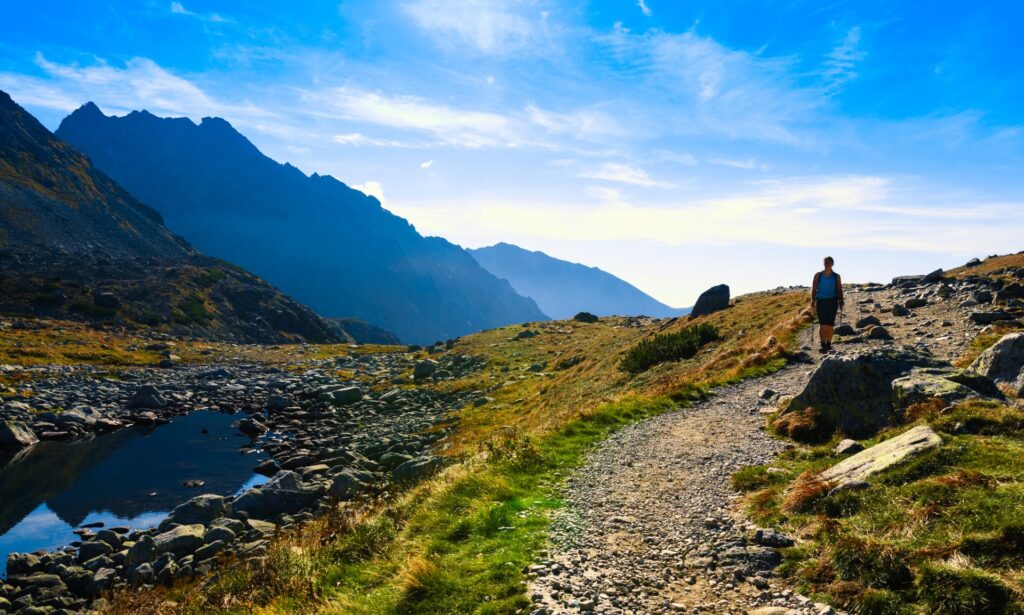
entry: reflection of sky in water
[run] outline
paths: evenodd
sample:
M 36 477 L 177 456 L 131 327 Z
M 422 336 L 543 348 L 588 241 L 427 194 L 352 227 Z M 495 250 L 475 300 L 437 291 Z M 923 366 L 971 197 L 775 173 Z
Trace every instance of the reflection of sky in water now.
M 238 416 L 203 411 L 176 418 L 169 424 L 155 429 L 128 429 L 82 442 L 43 442 L 26 451 L 0 470 L 0 575 L 4 574 L 7 555 L 12 552 L 29 552 L 42 549 L 51 550 L 79 539 L 72 530 L 82 525 L 101 522 L 107 527 L 123 526 L 145 528 L 157 525 L 173 507 L 200 493 L 236 494 L 266 481 L 265 477 L 253 473 L 253 467 L 267 457 L 262 452 L 241 454 L 238 448 L 248 442 L 231 426 Z M 201 480 L 206 483 L 200 488 L 188 489 L 181 484 L 187 480 Z

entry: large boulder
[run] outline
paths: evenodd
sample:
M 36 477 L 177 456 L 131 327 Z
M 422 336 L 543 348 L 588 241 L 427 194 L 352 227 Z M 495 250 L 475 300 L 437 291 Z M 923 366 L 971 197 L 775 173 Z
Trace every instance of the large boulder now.
M 337 405 L 341 405 L 354 403 L 360 401 L 363 397 L 362 389 L 356 386 L 346 386 L 331 391 L 328 396 L 332 404 Z
M 728 308 L 730 299 L 730 290 L 728 285 L 722 284 L 710 288 L 702 293 L 698 298 L 696 303 L 692 309 L 689 318 L 691 319 L 710 314 Z
M 995 344 L 983 352 L 970 366 L 970 370 L 995 382 L 1004 392 L 1019 397 L 1024 396 L 1024 333 L 1018 332 L 1005 335 Z
M 419 480 L 435 472 L 444 467 L 447 463 L 446 458 L 435 456 L 427 456 L 421 458 L 408 460 L 396 467 L 391 473 L 392 480 L 397 483 L 407 483 Z
M 296 473 L 288 470 L 282 470 L 262 486 L 250 489 L 237 498 L 232 504 L 232 511 L 244 513 L 253 519 L 266 520 L 275 519 L 282 514 L 295 514 L 313 505 L 320 493 L 317 489 L 302 482 Z
M 195 524 L 208 525 L 214 520 L 224 515 L 226 510 L 226 501 L 223 496 L 211 494 L 204 494 L 193 498 L 175 508 L 165 520 L 166 524 L 190 525 Z
M 802 420 L 812 421 L 814 425 L 808 427 L 813 434 L 807 437 L 825 439 L 837 429 L 854 438 L 869 437 L 885 426 L 892 424 L 897 415 L 892 402 L 892 382 L 917 367 L 944 367 L 942 362 L 907 347 L 895 346 L 871 347 L 856 353 L 828 356 L 821 362 L 804 387 L 781 412 L 776 425 L 796 437 L 792 430 L 793 423 Z
M 18 449 L 33 445 L 38 442 L 38 439 L 33 431 L 22 423 L 14 421 L 2 421 L 0 424 L 0 449 Z
M 182 557 L 193 553 L 204 544 L 205 527 L 200 524 L 178 526 L 154 537 L 155 546 L 158 553 L 170 553 L 178 557 Z
M 864 450 L 840 462 L 818 475 L 818 479 L 825 483 L 839 487 L 845 484 L 863 481 L 870 476 L 902 462 L 908 458 L 928 449 L 941 445 L 942 439 L 927 424 L 912 428 L 902 434 Z
M 145 384 L 140 387 L 135 393 L 130 403 L 132 408 L 160 409 L 165 407 L 169 404 L 166 399 L 155 385 Z
M 414 373 L 413 375 L 415 380 L 422 380 L 434 374 L 438 370 L 438 366 L 437 362 L 430 359 L 426 359 L 416 363 L 414 367 Z

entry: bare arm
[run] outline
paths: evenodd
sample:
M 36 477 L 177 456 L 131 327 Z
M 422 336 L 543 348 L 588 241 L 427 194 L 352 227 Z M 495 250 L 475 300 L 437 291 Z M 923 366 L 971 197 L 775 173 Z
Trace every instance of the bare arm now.
M 810 297 L 810 301 L 812 305 L 813 305 L 817 292 L 819 277 L 820 273 L 816 273 L 813 278 Z
M 844 304 L 844 299 L 842 283 L 841 276 L 835 273 L 836 279 L 836 284 L 838 303 L 840 305 Z

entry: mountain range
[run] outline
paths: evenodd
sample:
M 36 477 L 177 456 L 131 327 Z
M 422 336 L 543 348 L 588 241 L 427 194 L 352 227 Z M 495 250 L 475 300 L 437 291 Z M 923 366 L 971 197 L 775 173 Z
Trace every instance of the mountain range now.
M 117 326 L 135 326 L 218 339 L 253 342 L 299 341 L 328 342 L 355 339 L 250 273 L 218 259 L 207 257 L 167 229 L 160 214 L 134 197 L 106 175 L 96 170 L 85 155 L 56 137 L 5 93 L 0 91 L 0 289 L 0 312 L 102 321 Z
M 659 317 L 670 317 L 688 314 L 689 308 L 673 308 L 658 301 L 627 282 L 601 269 L 554 258 L 542 252 L 528 250 L 506 243 L 470 250 L 479 263 L 493 274 L 508 281 L 517 292 L 533 299 L 544 313 L 555 319 L 567 319 L 580 312 L 585 311 L 601 316 L 618 315 L 643 315 Z
M 244 266 L 327 317 L 356 317 L 393 332 L 405 342 L 428 343 L 512 323 L 547 319 L 534 301 L 518 294 L 510 284 L 485 270 L 467 251 L 440 238 L 422 236 L 405 220 L 385 210 L 376 200 L 327 175 L 306 175 L 297 168 L 271 160 L 222 118 L 204 118 L 199 125 L 186 118 L 160 118 L 142 110 L 122 117 L 105 116 L 95 104 L 88 103 L 64 119 L 55 134 L 86 153 L 97 167 L 162 214 L 169 227 L 205 252 Z

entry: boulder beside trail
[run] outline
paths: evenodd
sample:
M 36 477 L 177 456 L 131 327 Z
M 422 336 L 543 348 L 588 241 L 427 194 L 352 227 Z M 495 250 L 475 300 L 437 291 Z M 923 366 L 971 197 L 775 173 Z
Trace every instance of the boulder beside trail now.
M 919 368 L 911 371 L 908 375 L 896 379 L 891 383 L 896 405 L 904 407 L 931 399 L 940 399 L 948 405 L 966 399 L 980 397 L 977 393 L 969 387 L 950 378 L 952 372 L 939 368 Z
M 941 445 L 942 439 L 929 425 L 919 425 L 902 434 L 859 452 L 824 471 L 818 477 L 821 481 L 838 486 L 863 481 L 870 476 L 895 465 L 920 452 Z
M 1005 335 L 992 346 L 983 352 L 970 366 L 970 370 L 987 378 L 996 383 L 1004 392 L 1019 397 L 1024 396 L 1024 333 L 1017 332 Z
M 698 298 L 689 316 L 690 319 L 706 315 L 728 308 L 730 299 L 730 289 L 728 285 L 722 284 L 710 288 L 702 293 Z
M 815 435 L 825 438 L 837 429 L 854 438 L 869 437 L 883 427 L 891 424 L 897 415 L 892 403 L 892 382 L 917 367 L 945 367 L 944 363 L 910 348 L 899 346 L 871 347 L 860 352 L 828 356 L 821 362 L 804 387 L 780 413 L 779 420 L 786 420 L 786 416 L 812 410 L 816 423 Z

